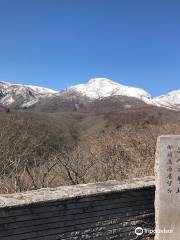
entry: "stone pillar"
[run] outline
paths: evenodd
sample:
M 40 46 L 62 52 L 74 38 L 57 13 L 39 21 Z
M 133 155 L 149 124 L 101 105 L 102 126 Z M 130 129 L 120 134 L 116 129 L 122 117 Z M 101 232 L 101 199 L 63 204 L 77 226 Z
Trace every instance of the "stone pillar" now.
M 156 235 L 155 240 L 176 240 L 180 239 L 180 135 L 165 135 L 159 137 L 157 143 L 156 157 L 155 170 L 156 188 L 155 203 L 156 227 L 156 231 L 160 231 Z

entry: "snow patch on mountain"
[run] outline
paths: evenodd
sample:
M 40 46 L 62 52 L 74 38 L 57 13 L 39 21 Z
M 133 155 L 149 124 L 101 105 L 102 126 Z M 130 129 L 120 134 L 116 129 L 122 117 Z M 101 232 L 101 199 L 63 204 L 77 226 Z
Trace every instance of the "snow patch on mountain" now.
M 0 81 L 0 103 L 7 107 L 13 104 L 16 105 L 18 106 L 16 107 L 29 107 L 34 104 L 41 98 L 49 96 L 57 92 L 53 90 L 47 88 L 34 86 L 28 85 L 16 84 L 12 84 L 8 82 L 2 81 Z
M 29 88 L 35 91 L 40 94 L 51 94 L 59 92 L 48 88 L 36 86 L 31 85 L 27 85 L 15 84 L 17 86 L 28 88 Z
M 176 91 L 172 91 L 164 95 L 163 95 L 156 97 L 153 99 L 156 105 L 158 106 L 174 109 L 180 109 L 180 90 L 174 90 Z

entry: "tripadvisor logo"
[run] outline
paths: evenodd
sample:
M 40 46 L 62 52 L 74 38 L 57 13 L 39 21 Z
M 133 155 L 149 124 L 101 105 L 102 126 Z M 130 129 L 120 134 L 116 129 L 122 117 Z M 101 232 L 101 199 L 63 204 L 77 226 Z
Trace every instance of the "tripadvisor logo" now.
M 139 227 L 138 226 L 135 230 L 135 234 L 138 236 L 139 236 L 143 235 L 143 231 L 144 233 L 143 228 Z
M 138 227 L 135 229 L 135 233 L 138 237 L 139 236 L 143 235 L 143 233 L 148 234 L 153 234 L 151 235 L 158 234 L 171 234 L 173 233 L 173 229 L 164 229 L 166 228 L 162 229 L 155 229 L 157 230 L 151 229 L 145 229 L 147 228 L 143 229 L 142 227 Z

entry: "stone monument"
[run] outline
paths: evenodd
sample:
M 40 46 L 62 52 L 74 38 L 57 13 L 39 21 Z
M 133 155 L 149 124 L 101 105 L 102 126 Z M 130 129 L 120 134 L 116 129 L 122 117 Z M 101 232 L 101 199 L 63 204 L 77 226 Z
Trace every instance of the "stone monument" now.
M 157 142 L 156 161 L 155 167 L 156 189 L 155 204 L 156 226 L 156 235 L 155 240 L 180 240 L 180 135 L 165 135 L 159 137 Z

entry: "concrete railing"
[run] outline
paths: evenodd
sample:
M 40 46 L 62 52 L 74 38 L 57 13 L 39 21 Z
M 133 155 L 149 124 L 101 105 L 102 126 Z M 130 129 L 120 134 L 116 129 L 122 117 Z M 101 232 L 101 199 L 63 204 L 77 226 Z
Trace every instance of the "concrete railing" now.
M 116 239 L 127 240 L 136 238 L 135 229 L 137 227 L 154 228 L 154 198 L 155 190 L 153 177 L 146 177 L 141 179 L 133 179 L 127 182 L 110 181 L 102 183 L 88 184 L 73 186 L 60 187 L 52 189 L 43 189 L 23 193 L 3 195 L 0 195 L 0 240 L 65 240 L 92 239 L 103 240 Z M 143 239 L 143 235 L 141 237 L 137 239 Z

